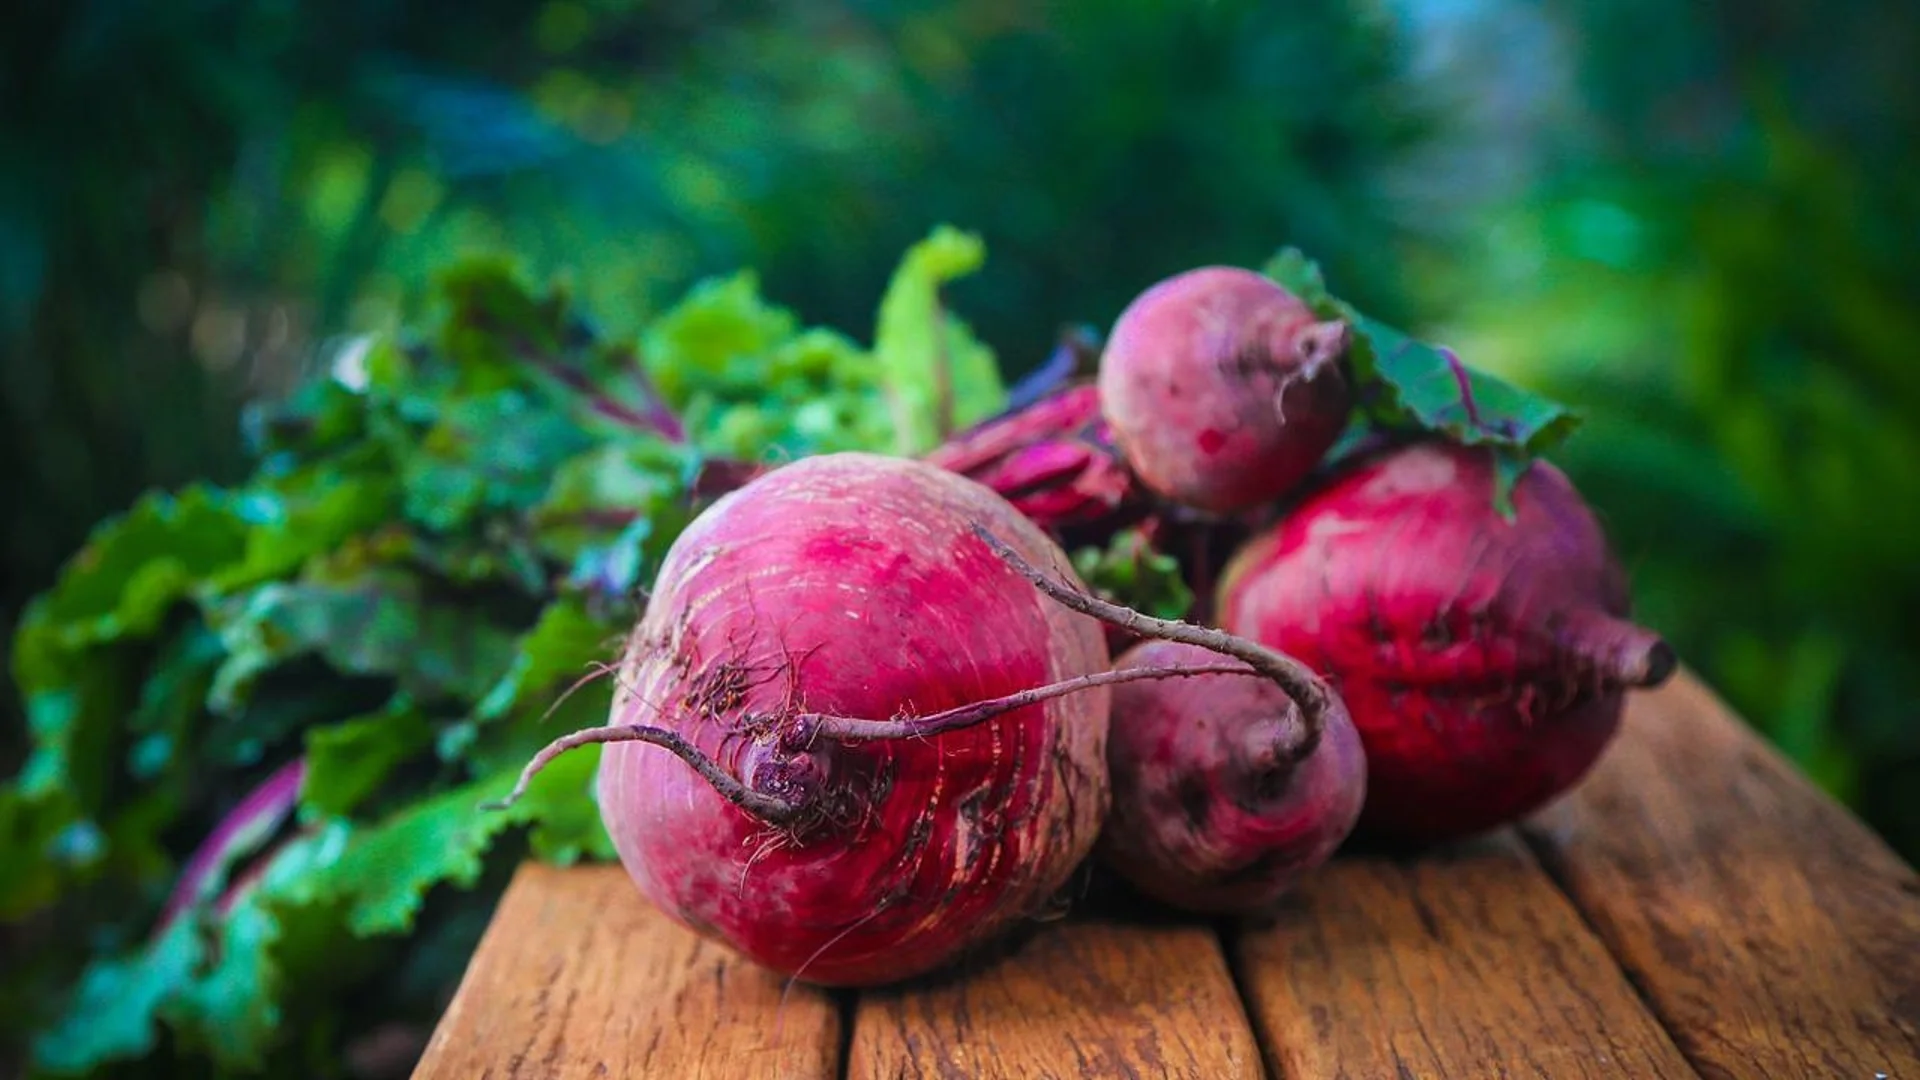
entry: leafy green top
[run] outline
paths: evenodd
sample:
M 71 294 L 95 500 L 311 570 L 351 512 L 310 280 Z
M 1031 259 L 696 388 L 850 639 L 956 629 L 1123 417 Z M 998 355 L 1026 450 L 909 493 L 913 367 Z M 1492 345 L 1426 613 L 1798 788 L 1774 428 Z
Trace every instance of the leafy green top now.
M 557 761 L 507 813 L 477 813 L 556 730 L 602 722 L 608 688 L 592 681 L 547 717 L 560 692 L 613 654 L 654 567 L 697 508 L 690 485 L 708 459 L 780 460 L 841 449 L 895 450 L 936 432 L 943 400 L 963 420 L 996 411 L 1004 397 L 990 356 L 938 302 L 940 284 L 979 263 L 978 242 L 943 228 L 907 254 L 881 308 L 872 351 L 764 301 L 750 273 L 700 284 L 628 342 L 603 337 L 561 292 L 530 292 L 501 261 L 464 262 L 439 281 L 440 318 L 425 332 L 358 342 L 329 373 L 248 417 L 257 469 L 242 485 L 151 493 L 99 529 L 23 617 L 11 658 L 31 722 L 32 750 L 20 775 L 0 788 L 0 918 L 37 917 L 49 930 L 6 1000 L 9 1023 L 34 1027 L 37 1068 L 80 1073 L 128 1059 L 165 1057 L 233 1072 L 315 1075 L 337 1065 L 339 1042 L 312 1046 L 312 1031 L 348 1037 L 368 1023 L 430 1012 L 457 972 L 503 872 L 526 853 L 559 861 L 612 856 L 592 798 L 593 751 Z M 98 954 L 84 972 L 69 971 L 59 941 L 91 941 Z M 377 970 L 380 993 L 336 993 Z M 942 351 L 957 373 L 949 389 L 936 384 Z M 181 845 L 206 856 L 186 867 Z

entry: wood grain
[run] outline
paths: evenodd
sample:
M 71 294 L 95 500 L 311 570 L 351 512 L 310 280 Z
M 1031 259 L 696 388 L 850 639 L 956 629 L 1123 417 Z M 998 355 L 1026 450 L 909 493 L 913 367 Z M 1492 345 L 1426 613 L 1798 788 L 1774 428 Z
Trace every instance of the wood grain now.
M 1544 1077 L 1555 1079 L 1693 1077 L 1693 1071 L 1635 994 L 1613 960 L 1511 830 L 1489 838 L 1412 858 L 1346 856 L 1336 859 L 1289 901 L 1272 925 L 1240 934 L 1233 947 L 1252 1014 L 1275 1072 L 1289 1080 Z
M 867 992 L 857 1006 L 848 1073 L 850 1080 L 870 1078 L 1011 1078 L 1152 1077 L 1232 1078 L 1261 1076 L 1260 1057 L 1215 933 L 1196 925 L 1128 926 L 1089 920 L 1046 925 L 1014 955 L 968 974 L 909 989 Z
M 836 1077 L 842 1021 L 830 995 L 796 986 L 782 999 L 784 980 L 671 923 L 642 899 L 619 866 L 565 869 L 529 865 L 520 869 L 505 895 L 448 1010 L 413 1075 L 420 1080 L 599 1077 Z
M 1659 691 L 1634 697 L 1621 737 L 1587 782 L 1525 830 L 1543 860 L 1617 956 L 1703 1076 L 1715 1078 L 1920 1077 L 1920 881 L 1913 871 L 1844 809 L 1819 792 L 1684 672 Z

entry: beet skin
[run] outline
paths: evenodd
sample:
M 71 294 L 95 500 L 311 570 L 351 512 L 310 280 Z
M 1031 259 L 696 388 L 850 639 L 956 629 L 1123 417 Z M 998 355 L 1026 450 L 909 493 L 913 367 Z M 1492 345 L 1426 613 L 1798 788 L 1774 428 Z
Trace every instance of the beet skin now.
M 848 452 L 804 459 L 766 473 L 707 508 L 672 545 L 622 663 L 611 722 L 671 731 L 718 768 L 718 787 L 658 744 L 608 740 L 597 781 L 602 815 L 622 862 L 643 892 L 671 917 L 771 968 L 822 985 L 887 983 L 939 967 L 1047 906 L 1091 848 L 1110 801 L 1104 762 L 1110 690 L 1102 686 L 1007 711 L 967 728 L 908 738 L 838 738 L 824 732 L 831 718 L 910 719 L 1106 669 L 1108 656 L 1099 622 L 1050 602 L 969 529 L 981 525 L 1036 565 L 1081 588 L 1061 549 L 1007 503 L 975 482 L 925 463 Z M 782 809 L 776 823 L 741 798 Z
M 1252 271 L 1230 267 L 1203 267 L 1167 278 L 1144 291 L 1120 314 L 1103 349 L 1097 381 L 1101 409 L 1123 454 L 1144 485 L 1168 500 L 1217 514 L 1237 513 L 1286 494 L 1314 469 L 1345 427 L 1351 408 L 1351 389 L 1343 363 L 1351 334 L 1344 321 L 1320 321 L 1305 303 L 1274 281 Z
M 1358 831 L 1383 838 L 1420 843 L 1476 833 L 1519 819 L 1568 789 L 1588 772 L 1617 730 L 1626 688 L 1658 685 L 1674 669 L 1675 657 L 1659 636 L 1628 621 L 1627 585 L 1594 517 L 1564 475 L 1542 459 L 1533 462 L 1515 485 L 1515 521 L 1503 520 L 1494 504 L 1494 466 L 1491 452 L 1432 440 L 1379 453 L 1344 468 L 1238 553 L 1219 586 L 1219 617 L 1225 629 L 1295 655 L 1326 676 L 1344 697 L 1367 751 L 1369 793 Z
M 1209 914 L 1252 913 L 1271 907 L 1305 875 L 1331 857 L 1355 826 L 1368 787 L 1364 752 L 1354 725 L 1337 702 L 1325 715 L 1319 739 L 1301 758 L 1296 756 L 1307 732 L 1299 708 L 1280 687 L 1268 680 L 1230 675 L 1203 676 L 1115 686 L 1109 740 L 1114 805 L 1097 850 L 1103 862 L 1145 895 L 1183 910 Z M 1151 639 L 1132 648 L 1116 662 L 1115 668 L 1218 665 L 1218 655 L 1193 645 Z

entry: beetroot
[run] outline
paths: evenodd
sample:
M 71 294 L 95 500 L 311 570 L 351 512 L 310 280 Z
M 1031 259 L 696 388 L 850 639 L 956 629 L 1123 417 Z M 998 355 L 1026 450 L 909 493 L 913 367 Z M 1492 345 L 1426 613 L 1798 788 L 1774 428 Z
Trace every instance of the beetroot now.
M 1268 277 L 1236 267 L 1203 267 L 1170 277 L 1142 292 L 1120 315 L 1104 348 L 1097 378 L 1101 408 L 1126 459 L 1146 487 L 1168 500 L 1214 513 L 1231 514 L 1277 498 L 1297 485 L 1319 462 L 1347 424 L 1353 396 L 1343 362 L 1351 334 L 1345 321 L 1320 321 L 1304 302 Z
M 1355 826 L 1367 788 L 1365 757 L 1352 722 L 1337 700 L 1325 713 L 1319 743 L 1309 754 L 1299 752 L 1309 732 L 1299 707 L 1273 681 L 1209 674 L 1189 679 L 1125 684 L 1114 688 L 1108 754 L 1114 807 L 1097 847 L 1101 860 L 1143 894 L 1185 910 L 1206 913 L 1247 913 L 1269 908 L 1305 874 L 1331 857 Z M 1212 651 L 1176 641 L 1149 640 L 1127 651 L 1114 665 L 1119 670 L 1219 664 Z
M 921 716 L 1097 671 L 1107 659 L 1099 625 L 1047 602 L 968 532 L 983 523 L 1038 563 L 1066 571 L 1066 558 L 1039 530 L 979 486 L 928 466 L 857 454 L 800 460 L 770 473 L 711 506 L 673 545 L 622 663 L 615 722 L 656 725 L 676 732 L 778 810 L 740 814 L 672 757 L 631 741 L 605 747 L 599 783 L 602 814 L 624 864 L 645 894 L 685 924 L 725 940 L 763 964 L 826 985 L 890 981 L 939 966 L 1042 907 L 1090 848 L 1109 799 L 1103 764 L 1108 690 L 1095 689 L 1007 712 L 971 728 L 922 739 L 844 741 L 809 731 L 801 712 L 849 717 Z
M 1358 830 L 1384 838 L 1423 842 L 1476 833 L 1516 820 L 1568 789 L 1588 772 L 1617 729 L 1625 688 L 1657 686 L 1674 670 L 1675 656 L 1660 636 L 1629 621 L 1627 584 L 1594 517 L 1564 475 L 1542 459 L 1531 462 L 1515 483 L 1511 522 L 1495 508 L 1495 458 L 1485 449 L 1428 440 L 1363 458 L 1302 499 L 1278 524 L 1241 549 L 1219 586 L 1219 616 L 1224 627 L 1300 657 L 1335 683 L 1367 748 L 1370 791 Z
M 769 967 L 821 985 L 866 985 L 895 981 L 941 966 L 1043 908 L 1090 851 L 1107 809 L 1108 684 L 1168 673 L 1110 671 L 1099 622 L 1034 588 L 1083 589 L 1061 549 L 1003 499 L 975 482 L 923 463 L 851 452 L 810 458 L 772 470 L 714 502 L 676 539 L 657 576 L 647 610 L 626 645 L 609 726 L 566 735 L 534 757 L 512 799 L 544 763 L 576 746 L 605 743 L 598 781 L 601 814 L 622 861 L 642 892 L 673 918 Z

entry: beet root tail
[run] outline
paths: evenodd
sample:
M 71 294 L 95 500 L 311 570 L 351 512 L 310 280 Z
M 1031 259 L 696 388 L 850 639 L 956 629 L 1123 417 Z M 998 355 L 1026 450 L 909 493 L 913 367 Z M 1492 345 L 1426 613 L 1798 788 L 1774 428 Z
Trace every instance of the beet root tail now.
M 661 746 L 683 759 L 731 803 L 771 824 L 785 824 L 799 817 L 803 808 L 787 801 L 753 790 L 725 772 L 712 759 L 683 737 L 669 730 L 641 725 L 616 724 L 580 730 L 554 740 L 536 754 L 524 768 L 512 790 L 503 798 L 482 803 L 480 809 L 488 811 L 505 810 L 523 797 L 535 776 L 548 764 L 563 754 L 580 747 L 617 742 L 639 741 Z
M 1624 686 L 1649 689 L 1661 686 L 1678 668 L 1676 651 L 1658 633 L 1629 621 L 1597 611 L 1584 611 L 1566 621 L 1560 632 L 1562 643 L 1571 655 L 1596 671 L 1607 681 Z

